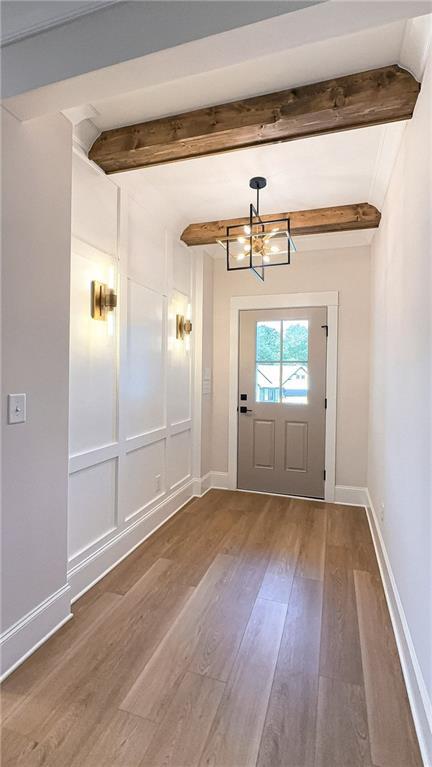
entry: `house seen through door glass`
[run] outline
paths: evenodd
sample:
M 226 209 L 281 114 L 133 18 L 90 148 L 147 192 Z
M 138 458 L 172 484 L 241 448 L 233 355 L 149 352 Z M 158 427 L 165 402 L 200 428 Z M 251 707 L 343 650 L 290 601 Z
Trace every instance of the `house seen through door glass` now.
M 308 346 L 309 324 L 307 319 L 289 320 L 284 319 L 275 321 L 269 320 L 256 322 L 256 385 L 255 402 L 260 403 L 308 404 Z

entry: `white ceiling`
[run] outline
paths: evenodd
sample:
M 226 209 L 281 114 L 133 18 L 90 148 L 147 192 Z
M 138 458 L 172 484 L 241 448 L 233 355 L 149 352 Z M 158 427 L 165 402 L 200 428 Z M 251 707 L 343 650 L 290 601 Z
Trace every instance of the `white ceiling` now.
M 397 123 L 310 138 L 258 148 L 254 148 L 118 174 L 114 179 L 144 201 L 150 187 L 161 195 L 185 226 L 190 223 L 246 215 L 249 203 L 254 198 L 249 187 L 249 179 L 256 174 L 268 178 L 268 185 L 261 197 L 261 212 L 269 213 L 363 202 L 369 202 L 381 208 L 405 123 Z M 284 51 L 258 59 L 253 66 L 244 63 L 183 79 L 181 88 L 171 82 L 113 99 L 92 103 L 98 114 L 91 118 L 100 130 L 238 98 L 398 62 L 405 37 L 406 23 L 401 21 L 381 27 Z M 333 247 L 338 242 L 363 245 L 369 241 L 373 233 L 357 232 L 334 237 L 302 238 L 299 243 L 300 248 Z
M 252 148 L 145 169 L 116 174 L 114 180 L 145 201 L 151 187 L 156 189 L 186 223 L 205 221 L 247 215 L 249 202 L 256 198 L 249 187 L 249 179 L 255 175 L 266 176 L 269 185 L 261 194 L 261 213 L 269 213 L 363 202 L 369 202 L 381 207 L 396 153 L 405 123 L 395 123 L 387 126 L 378 126 L 299 140 L 257 148 Z
M 226 67 L 222 56 L 218 68 L 181 78 L 181 83 L 172 80 L 101 101 L 92 101 L 92 106 L 98 111 L 93 121 L 101 131 L 163 116 L 176 114 L 193 109 L 306 84 L 399 62 L 407 21 L 398 21 L 391 24 L 321 41 L 260 56 L 259 50 L 253 61 L 247 60 Z
M 256 174 L 268 178 L 268 186 L 261 195 L 261 212 L 270 213 L 363 202 L 369 202 L 381 210 L 405 123 L 394 123 L 233 152 L 118 174 L 114 179 L 143 202 L 152 189 L 165 200 L 185 226 L 190 223 L 246 215 L 252 196 L 248 180 Z M 91 121 L 101 130 L 214 104 L 400 62 L 415 72 L 416 57 L 412 54 L 417 50 L 416 21 L 401 21 L 268 54 L 252 62 L 240 61 L 227 67 L 222 60 L 219 68 L 182 78 L 181 83 L 170 81 L 90 105 L 97 112 Z M 315 236 L 299 238 L 300 249 L 368 244 L 374 231 Z

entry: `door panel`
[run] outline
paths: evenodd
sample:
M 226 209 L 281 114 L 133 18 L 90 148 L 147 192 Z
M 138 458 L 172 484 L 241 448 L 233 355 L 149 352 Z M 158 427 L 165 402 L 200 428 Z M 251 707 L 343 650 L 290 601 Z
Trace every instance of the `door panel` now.
M 315 307 L 311 308 L 250 311 L 240 311 L 239 378 L 239 410 L 238 449 L 238 488 L 322 498 L 324 494 L 326 338 L 327 308 Z
M 274 469 L 275 445 L 275 426 L 274 421 L 267 421 L 254 419 L 254 433 L 253 437 L 254 445 L 254 468 L 267 468 Z
M 307 471 L 308 435 L 308 426 L 307 422 L 285 422 L 285 471 Z

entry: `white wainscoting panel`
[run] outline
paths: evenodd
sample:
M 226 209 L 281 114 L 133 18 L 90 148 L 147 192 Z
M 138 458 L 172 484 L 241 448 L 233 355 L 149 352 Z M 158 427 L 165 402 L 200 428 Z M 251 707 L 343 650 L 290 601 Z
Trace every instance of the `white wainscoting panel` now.
M 127 372 L 125 384 L 127 436 L 131 437 L 165 426 L 165 397 L 164 386 L 165 364 L 165 297 L 131 280 L 128 280 L 127 347 Z
M 166 291 L 166 270 L 165 227 L 158 224 L 159 216 L 155 215 L 151 201 L 147 211 L 130 196 L 128 202 L 128 275 L 134 280 L 162 294 Z
M 90 312 L 90 286 L 93 279 L 115 285 L 117 281 L 116 268 L 116 261 L 95 249 L 86 247 L 83 243 L 72 242 L 71 274 L 71 313 L 72 317 L 70 339 L 70 442 L 69 450 L 72 455 L 97 448 L 110 443 L 116 439 L 117 414 L 117 335 L 114 315 L 110 315 L 108 322 L 93 321 Z
M 167 460 L 168 484 L 171 489 L 174 489 L 189 478 L 191 474 L 191 431 L 188 429 L 172 436 L 168 441 L 167 450 Z
M 167 229 L 166 204 L 150 187 L 140 202 L 80 156 L 74 157 L 74 205 L 73 268 L 71 292 L 71 375 L 69 523 L 69 579 L 74 597 L 89 587 L 193 494 L 195 486 L 191 471 L 192 437 L 192 372 L 194 336 L 176 340 L 176 313 L 191 318 L 193 269 L 191 252 L 179 241 L 180 221 L 177 233 Z M 110 322 L 97 322 L 90 317 L 90 282 L 94 279 L 117 284 L 119 305 L 109 317 Z
M 116 255 L 117 251 L 117 225 L 118 187 L 103 173 L 75 154 L 73 160 L 72 191 L 72 234 L 87 243 L 109 254 Z
M 70 475 L 69 486 L 68 535 L 69 560 L 72 560 L 89 548 L 115 529 L 117 525 L 117 515 L 116 511 L 117 501 L 117 459 L 113 458 Z
M 190 296 L 191 282 L 191 255 L 187 246 L 180 242 L 175 242 L 173 249 L 173 288 L 186 296 Z
M 165 440 L 160 440 L 148 445 L 128 452 L 125 461 L 124 479 L 125 487 L 125 512 L 127 521 L 146 509 L 152 502 L 163 496 L 166 484 L 165 475 Z
M 187 315 L 190 297 L 175 290 L 171 298 L 168 316 L 169 357 L 168 362 L 168 418 L 171 425 L 191 418 L 191 337 L 186 336 L 182 339 L 176 339 L 176 314 Z
M 194 334 L 179 342 L 175 337 L 175 316 L 177 311 L 193 320 L 190 313 L 194 300 L 195 268 L 190 251 L 178 241 L 182 223 L 178 217 L 173 230 L 167 230 L 166 202 L 150 186 L 139 203 L 78 152 L 73 153 L 73 172 L 70 379 L 70 418 L 67 583 L 4 633 L 0 639 L 0 647 L 4 670 L 9 673 L 72 616 L 69 604 L 102 577 L 189 500 L 203 486 L 201 480 L 193 478 L 191 469 L 192 439 L 195 424 L 192 413 L 191 367 L 194 362 Z M 90 318 L 91 280 L 102 281 L 117 289 L 118 306 L 105 323 Z M 169 223 L 175 222 L 175 212 L 171 212 Z
M 109 540 L 103 543 L 86 558 L 71 567 L 68 576 L 73 602 L 77 598 L 127 556 L 171 516 L 177 512 L 193 495 L 195 483 L 190 481 L 162 499 L 160 503 L 155 504 L 148 513 L 131 520 L 129 524 Z

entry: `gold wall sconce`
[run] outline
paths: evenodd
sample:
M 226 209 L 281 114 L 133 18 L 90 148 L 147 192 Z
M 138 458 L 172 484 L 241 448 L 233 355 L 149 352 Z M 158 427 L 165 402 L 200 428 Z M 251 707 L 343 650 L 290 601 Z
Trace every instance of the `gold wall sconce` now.
M 93 319 L 103 321 L 107 320 L 107 314 L 115 309 L 117 305 L 117 296 L 114 290 L 106 284 L 96 281 L 92 281 L 91 286 L 91 315 Z
M 183 315 L 177 314 L 176 317 L 176 338 L 183 340 L 185 335 L 189 335 L 192 331 L 192 323 L 189 319 L 185 319 Z

